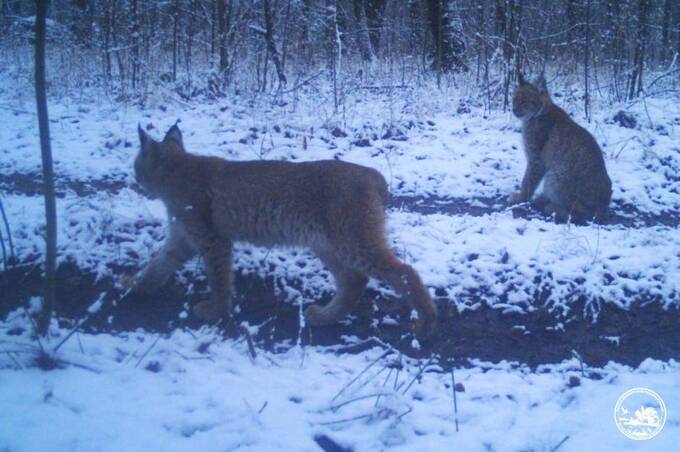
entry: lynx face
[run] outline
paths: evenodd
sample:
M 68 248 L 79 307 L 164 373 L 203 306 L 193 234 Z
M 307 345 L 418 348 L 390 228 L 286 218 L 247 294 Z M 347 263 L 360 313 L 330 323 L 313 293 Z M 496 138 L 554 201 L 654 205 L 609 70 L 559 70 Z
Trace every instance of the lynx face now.
M 163 141 L 158 142 L 149 137 L 139 125 L 138 130 L 140 141 L 140 150 L 134 162 L 134 169 L 136 181 L 149 196 L 154 199 L 158 197 L 151 182 L 152 174 L 154 174 L 154 169 L 158 163 L 163 152 L 167 152 L 171 149 L 179 150 L 183 150 L 181 133 L 175 124 L 167 133 Z
M 526 119 L 530 118 L 540 111 L 544 104 L 543 96 L 540 90 L 532 84 L 526 82 L 524 83 L 520 83 L 516 89 L 513 98 L 513 114 L 520 119 Z

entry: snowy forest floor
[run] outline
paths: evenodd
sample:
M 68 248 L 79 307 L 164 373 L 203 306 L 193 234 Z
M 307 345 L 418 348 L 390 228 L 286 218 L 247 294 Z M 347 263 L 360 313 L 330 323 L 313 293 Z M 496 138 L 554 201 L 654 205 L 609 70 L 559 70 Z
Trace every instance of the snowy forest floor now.
M 235 409 L 233 416 L 176 429 L 166 422 L 164 440 L 143 439 L 144 445 L 163 450 L 181 450 L 183 446 L 162 442 L 177 434 L 195 448 L 222 434 L 234 446 L 286 448 L 343 447 L 364 450 L 390 446 L 419 447 L 461 444 L 471 451 L 486 441 L 485 450 L 550 450 L 566 436 L 570 438 L 561 450 L 576 450 L 589 439 L 623 450 L 631 444 L 613 428 L 600 433 L 576 420 L 586 397 L 625 391 L 625 383 L 657 384 L 678 403 L 680 345 L 680 102 L 676 99 L 651 99 L 631 105 L 599 106 L 589 127 L 601 145 L 614 186 L 611 214 L 601 225 L 557 225 L 528 208 L 508 208 L 506 198 L 518 185 L 525 167 L 518 121 L 509 113 L 486 110 L 453 91 L 366 92 L 346 99 L 340 113 L 333 113 L 319 93 L 301 91 L 288 98 L 185 103 L 172 96 L 151 99 L 143 106 L 82 99 L 50 102 L 50 111 L 58 200 L 59 236 L 58 323 L 53 330 L 55 341 L 90 310 L 96 311 L 65 349 L 66 358 L 105 373 L 129 357 L 143 367 L 114 372 L 116 381 L 90 381 L 89 370 L 68 370 L 97 388 L 133 380 L 134 386 L 125 398 L 144 397 L 144 380 L 167 369 L 163 382 L 187 371 L 191 378 L 228 369 L 222 358 L 237 366 L 251 366 L 236 324 L 206 329 L 192 317 L 190 307 L 207 296 L 207 285 L 200 260 L 188 263 L 175 280 L 155 296 L 120 298 L 126 280 L 139 271 L 161 244 L 166 230 L 162 203 L 144 198 L 135 183 L 131 164 L 138 150 L 137 122 L 158 138 L 179 118 L 188 151 L 240 160 L 264 158 L 297 161 L 337 158 L 377 168 L 387 177 L 393 197 L 388 210 L 388 235 L 397 254 L 418 270 L 439 306 L 441 317 L 437 336 L 419 344 L 410 332 L 410 311 L 383 284 L 372 282 L 358 310 L 338 325 L 322 328 L 300 327 L 300 310 L 311 302 L 326 302 L 333 295 L 333 280 L 317 259 L 303 250 L 265 249 L 240 244 L 235 254 L 236 322 L 248 324 L 257 350 L 269 357 L 253 364 L 269 366 L 272 378 L 284 371 L 290 389 L 268 399 L 263 393 Z M 17 261 L 0 276 L 0 331 L 3 347 L 26 346 L 29 327 L 22 313 L 41 293 L 40 265 L 44 228 L 37 126 L 30 102 L 9 98 L 0 108 L 0 194 L 9 218 Z M 333 371 L 331 355 L 342 362 L 345 383 L 378 356 L 376 344 L 411 363 L 413 377 L 426 367 L 438 375 L 418 379 L 425 388 L 408 402 L 392 396 L 389 412 L 371 411 L 373 417 L 345 423 L 321 416 L 306 427 L 292 426 L 305 440 L 264 439 L 250 430 L 219 430 L 241 416 L 272 434 L 282 429 L 260 405 L 268 400 L 273 411 L 290 409 L 275 400 L 312 410 L 289 391 L 303 390 L 307 372 L 316 380 Z M 453 364 L 468 382 L 489 384 L 467 404 L 487 404 L 506 414 L 517 402 L 517 381 L 537 380 L 549 402 L 521 400 L 521 408 L 498 425 L 520 425 L 522 433 L 511 442 L 481 418 L 492 412 L 468 411 L 462 443 L 452 436 L 450 386 L 446 400 L 446 372 Z M 0 401 L 20 404 L 20 394 L 64 407 L 75 416 L 94 401 L 59 402 L 52 387 L 39 396 L 25 385 L 15 394 L 0 392 Z M 248 384 L 269 386 L 262 368 L 250 384 L 250 371 L 231 369 L 233 390 L 252 395 Z M 549 405 L 575 423 L 570 426 L 539 425 L 534 439 L 529 419 L 549 413 Z M 673 413 L 663 437 L 656 446 L 669 445 L 680 436 L 680 417 Z M 38 439 L 4 441 L 0 426 L 0 447 L 29 451 Z M 428 415 L 399 416 L 436 396 Z M 553 96 L 568 111 L 577 111 L 567 89 Z M 588 409 L 603 410 L 602 422 L 611 421 L 608 399 L 599 399 Z M 330 387 L 327 381 L 314 388 L 313 410 Z M 151 343 L 164 343 L 143 356 L 131 342 Z M 76 429 L 70 432 L 75 441 L 58 449 L 74 449 L 87 433 Z M 588 379 L 579 390 L 564 384 L 574 374 Z M 0 356 L 0 367 L 25 366 L 16 362 L 9 353 Z M 615 118 L 620 109 L 636 120 L 632 127 Z M 18 375 L 0 371 L 0 378 L 21 386 Z M 425 427 L 431 414 L 447 426 Z M 159 392 L 143 403 L 166 403 Z M 212 401 L 208 411 L 233 405 Z M 117 439 L 109 450 L 129 449 Z M 365 386 L 381 390 L 377 378 Z M 383 426 L 370 434 L 371 422 Z

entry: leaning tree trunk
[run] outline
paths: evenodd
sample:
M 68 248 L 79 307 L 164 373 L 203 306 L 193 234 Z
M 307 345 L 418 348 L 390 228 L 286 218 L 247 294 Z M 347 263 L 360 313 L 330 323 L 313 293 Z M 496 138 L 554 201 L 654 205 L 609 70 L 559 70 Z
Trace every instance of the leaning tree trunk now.
M 40 138 L 44 187 L 46 226 L 46 247 L 44 300 L 41 312 L 38 317 L 37 322 L 38 334 L 45 336 L 48 330 L 55 304 L 57 231 L 56 226 L 56 206 L 52 157 L 50 141 L 48 114 L 45 83 L 45 47 L 46 19 L 48 4 L 48 0 L 36 0 L 35 58 L 35 89 Z

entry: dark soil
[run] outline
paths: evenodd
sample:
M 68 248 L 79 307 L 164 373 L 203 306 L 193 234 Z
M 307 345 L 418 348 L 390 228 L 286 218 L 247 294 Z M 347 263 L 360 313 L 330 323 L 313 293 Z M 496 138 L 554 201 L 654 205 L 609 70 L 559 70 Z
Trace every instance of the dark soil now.
M 399 208 L 409 211 L 426 214 L 442 213 L 450 215 L 463 215 L 480 216 L 508 209 L 507 197 L 487 198 L 449 198 L 410 196 L 393 196 L 391 200 L 391 207 Z M 618 225 L 635 228 L 659 225 L 671 227 L 680 227 L 680 211 L 674 210 L 667 210 L 658 215 L 640 211 L 633 205 L 614 202 L 606 215 L 599 223 L 605 225 Z M 535 206 L 521 206 L 512 208 L 512 212 L 515 217 L 532 218 L 546 218 Z
M 468 358 L 496 362 L 504 360 L 522 362 L 534 367 L 540 364 L 558 362 L 572 357 L 575 350 L 588 365 L 600 366 L 613 361 L 635 366 L 645 359 L 680 359 L 680 310 L 664 310 L 656 303 L 641 305 L 628 312 L 605 304 L 596 322 L 591 317 L 580 315 L 559 319 L 557 314 L 540 308 L 529 314 L 510 314 L 485 306 L 475 311 L 457 312 L 449 300 L 439 299 L 440 319 L 437 332 L 430 341 L 421 341 L 421 350 L 413 349 L 409 311 L 400 300 L 381 296 L 377 292 L 369 290 L 355 313 L 339 324 L 322 328 L 299 328 L 299 307 L 287 302 L 275 292 L 276 281 L 249 275 L 236 274 L 235 284 L 240 311 L 233 320 L 219 326 L 227 337 L 239 335 L 237 325 L 246 320 L 251 325 L 262 325 L 254 339 L 257 347 L 279 352 L 297 343 L 299 335 L 302 344 L 333 346 L 340 352 L 358 352 L 376 345 L 374 337 L 413 357 L 425 357 L 434 352 L 440 356 L 440 362 L 456 362 L 465 366 Z M 178 328 L 196 329 L 203 325 L 191 315 L 184 319 L 179 318 L 186 302 L 193 304 L 208 297 L 204 279 L 190 274 L 184 276 L 192 280 L 195 289 L 190 293 L 176 281 L 151 297 L 129 296 L 121 300 L 119 290 L 110 278 L 97 281 L 94 274 L 84 272 L 72 264 L 64 264 L 58 271 L 57 315 L 63 325 L 68 327 L 85 315 L 88 307 L 104 292 L 106 306 L 83 325 L 83 331 L 112 333 L 138 329 L 166 333 Z M 42 285 L 41 270 L 36 266 L 24 265 L 0 274 L 0 318 L 4 318 L 10 311 L 27 304 L 30 297 L 40 295 Z M 380 322 L 387 315 L 398 320 L 397 325 L 387 325 Z M 606 340 L 604 336 L 619 336 L 619 345 Z M 331 294 L 326 294 L 319 302 L 330 301 Z M 126 273 L 126 269 L 119 269 L 119 277 Z M 378 310 L 374 312 L 372 300 L 376 302 Z M 564 329 L 554 329 L 559 321 Z M 295 280 L 286 284 L 298 285 Z M 572 312 L 582 312 L 575 307 Z
M 285 301 L 275 288 L 281 282 L 249 275 L 236 274 L 235 285 L 240 311 L 232 321 L 220 326 L 228 337 L 239 335 L 237 325 L 244 321 L 252 325 L 262 325 L 255 339 L 257 346 L 275 351 L 289 347 L 301 340 L 302 344 L 333 346 L 340 351 L 357 352 L 376 344 L 375 338 L 391 345 L 410 356 L 422 357 L 437 353 L 444 363 L 451 359 L 464 365 L 469 357 L 496 362 L 503 360 L 522 362 L 531 365 L 559 362 L 572 356 L 575 350 L 589 365 L 600 366 L 611 360 L 635 366 L 646 358 L 680 359 L 680 310 L 662 310 L 658 301 L 641 300 L 633 310 L 626 311 L 604 303 L 596 321 L 576 305 L 570 318 L 563 318 L 543 307 L 544 294 L 537 294 L 534 311 L 527 314 L 508 314 L 482 303 L 483 307 L 474 311 L 457 312 L 450 300 L 439 297 L 440 320 L 437 333 L 417 350 L 412 347 L 410 312 L 400 300 L 387 298 L 374 291 L 368 291 L 356 312 L 339 324 L 322 328 L 299 328 L 300 308 Z M 104 293 L 107 307 L 84 324 L 84 330 L 114 332 L 134 330 L 138 328 L 165 333 L 177 328 L 197 328 L 203 325 L 192 316 L 180 319 L 186 303 L 194 304 L 206 298 L 208 291 L 204 277 L 187 272 L 184 279 L 194 282 L 191 293 L 176 281 L 152 297 L 130 296 L 120 300 L 121 291 L 110 277 L 96 281 L 95 275 L 66 263 L 59 268 L 57 317 L 67 326 L 84 316 L 89 305 Z M 508 209 L 505 197 L 473 199 L 401 196 L 392 196 L 390 207 L 426 214 L 436 213 L 479 216 Z M 0 319 L 18 307 L 26 305 L 30 297 L 41 295 L 42 281 L 39 267 L 23 264 L 0 274 Z M 116 174 L 103 179 L 75 180 L 58 177 L 56 181 L 57 196 L 63 197 L 70 193 L 80 196 L 92 196 L 100 192 L 116 193 L 125 188 L 140 190 L 126 174 Z M 604 223 L 635 227 L 654 225 L 676 227 L 680 226 L 680 212 L 671 211 L 658 215 L 647 214 L 627 205 L 613 205 Z M 35 196 L 43 194 L 40 174 L 0 174 L 0 192 Z M 514 216 L 537 218 L 542 215 L 531 207 L 513 208 Z M 114 267 L 115 279 L 138 270 Z M 387 315 L 398 320 L 396 325 L 385 324 L 380 321 Z M 325 294 L 318 302 L 327 303 L 333 294 Z M 618 346 L 603 337 L 619 337 Z M 284 281 L 288 285 L 300 287 L 300 281 Z M 374 311 L 373 300 L 379 309 Z
M 55 193 L 58 198 L 64 198 L 68 192 L 72 192 L 80 197 L 92 196 L 102 192 L 117 193 L 124 188 L 130 188 L 136 191 L 140 191 L 139 187 L 135 184 L 130 184 L 126 179 L 126 174 L 116 174 L 100 179 L 87 179 L 83 180 L 63 178 L 65 177 L 55 176 Z M 17 194 L 29 196 L 43 195 L 43 186 L 42 175 L 39 173 L 21 173 L 15 172 L 10 174 L 0 174 L 0 191 L 9 194 Z

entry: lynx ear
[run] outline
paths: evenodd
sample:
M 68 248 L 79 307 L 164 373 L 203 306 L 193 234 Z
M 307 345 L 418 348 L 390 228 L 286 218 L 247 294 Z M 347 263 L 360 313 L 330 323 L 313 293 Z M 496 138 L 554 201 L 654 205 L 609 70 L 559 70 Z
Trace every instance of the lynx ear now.
M 142 149 L 146 148 L 148 144 L 152 142 L 153 140 L 149 136 L 143 129 L 139 123 L 138 124 L 138 131 L 140 142 Z
M 547 93 L 548 91 L 547 86 L 547 82 L 545 77 L 545 73 L 542 72 L 539 76 L 534 83 L 535 87 L 542 93 Z
M 518 81 L 519 85 L 524 85 L 527 83 L 521 71 L 518 71 Z
M 182 134 L 176 122 L 167 132 L 164 138 L 164 141 L 169 140 L 173 140 L 177 142 L 183 148 L 184 148 L 183 143 Z

